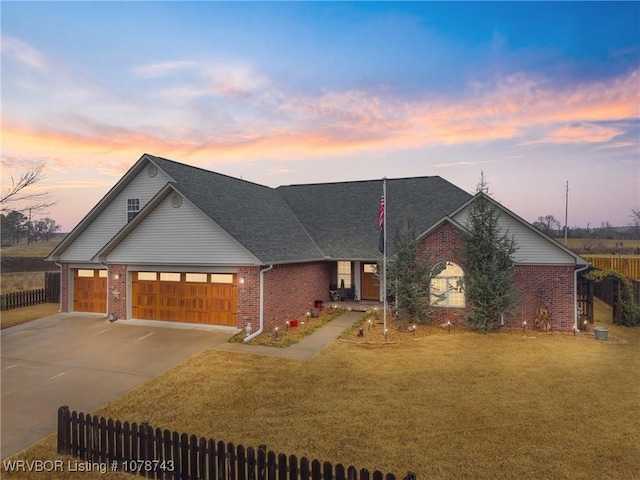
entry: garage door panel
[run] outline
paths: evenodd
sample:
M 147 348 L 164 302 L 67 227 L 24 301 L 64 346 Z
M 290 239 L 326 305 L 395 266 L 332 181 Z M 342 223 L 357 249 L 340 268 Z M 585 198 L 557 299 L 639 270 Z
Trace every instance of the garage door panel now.
M 235 276 L 230 276 L 234 283 L 216 284 L 207 282 L 211 279 L 216 278 L 214 274 L 162 274 L 155 280 L 138 280 L 138 272 L 133 272 L 133 285 L 132 289 L 133 299 L 132 311 L 134 318 L 181 322 L 236 326 L 237 298 L 235 280 Z M 161 278 L 177 280 L 181 281 L 168 281 Z M 144 277 L 150 277 L 150 275 L 140 275 Z
M 95 269 L 97 270 L 76 269 L 74 272 L 74 286 L 73 297 L 74 311 L 85 312 L 106 313 L 107 305 L 107 281 L 104 270 Z

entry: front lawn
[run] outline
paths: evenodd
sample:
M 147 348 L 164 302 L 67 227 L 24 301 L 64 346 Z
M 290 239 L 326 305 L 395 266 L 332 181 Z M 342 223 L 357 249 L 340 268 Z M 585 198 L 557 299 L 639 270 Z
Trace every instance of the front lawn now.
M 255 447 L 262 444 L 277 452 L 403 475 L 409 470 L 416 472 L 419 480 L 463 478 L 512 479 L 638 478 L 640 470 L 640 330 L 609 325 L 611 335 L 622 341 L 603 343 L 589 335 L 513 333 L 481 334 L 457 329 L 397 343 L 358 344 L 350 340 L 337 340 L 307 362 L 208 350 L 99 409 L 98 415 L 138 422 L 146 421 L 155 426 Z M 55 437 L 50 437 L 13 458 L 55 458 Z M 18 478 L 5 473 L 2 478 Z M 48 478 L 40 474 L 31 478 Z

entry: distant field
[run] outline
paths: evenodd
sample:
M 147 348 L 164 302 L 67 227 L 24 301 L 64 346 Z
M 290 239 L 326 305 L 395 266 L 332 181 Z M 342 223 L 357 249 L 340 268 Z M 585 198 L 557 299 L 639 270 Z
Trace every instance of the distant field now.
M 595 253 L 605 253 L 601 250 L 612 251 L 617 251 L 616 243 L 621 242 L 622 244 L 622 252 L 632 253 L 636 248 L 640 248 L 640 240 L 627 240 L 605 239 L 577 238 L 569 238 L 567 241 L 567 247 L 574 251 L 581 252 L 589 251 Z M 559 238 L 557 240 L 564 245 L 564 238 Z
M 15 245 L 5 246 L 1 248 L 0 253 L 2 256 L 25 257 L 39 257 L 43 258 L 49 255 L 54 248 L 61 242 L 61 239 L 56 239 L 49 242 L 44 242 L 32 243 L 31 245 L 27 245 L 25 241 Z

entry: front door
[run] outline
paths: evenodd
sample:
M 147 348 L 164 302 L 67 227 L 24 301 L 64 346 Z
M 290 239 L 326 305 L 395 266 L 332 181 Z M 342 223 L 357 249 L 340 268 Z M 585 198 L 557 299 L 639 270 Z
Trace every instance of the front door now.
M 362 265 L 361 280 L 361 300 L 374 300 L 378 301 L 380 297 L 380 290 L 379 279 L 377 271 L 377 264 L 371 264 L 363 263 Z

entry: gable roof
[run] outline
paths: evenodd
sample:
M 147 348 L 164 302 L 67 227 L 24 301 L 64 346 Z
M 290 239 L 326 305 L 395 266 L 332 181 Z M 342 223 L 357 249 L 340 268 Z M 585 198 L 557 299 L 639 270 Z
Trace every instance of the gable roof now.
M 147 155 L 150 161 L 166 172 L 173 180 L 180 192 L 202 211 L 257 257 L 265 263 L 278 263 L 295 262 L 322 259 L 324 255 L 276 190 L 265 186 L 158 157 Z
M 488 195 L 482 192 L 478 192 L 472 197 L 449 215 L 452 219 L 468 207 L 475 201 L 480 198 L 485 199 L 502 213 L 514 220 L 520 225 L 536 236 L 547 242 L 551 246 L 563 252 L 568 255 L 574 260 L 576 264 L 581 266 L 588 265 L 587 261 L 552 237 L 550 237 L 516 214 Z
M 159 198 L 166 196 L 168 191 L 177 191 L 264 264 L 291 263 L 324 260 L 357 260 L 374 261 L 379 257 L 378 244 L 380 234 L 377 221 L 378 210 L 383 189 L 383 179 L 373 180 L 281 186 L 275 189 L 148 154 L 144 154 L 50 255 L 48 260 L 58 260 L 63 253 L 133 179 L 138 173 L 151 164 L 164 172 L 170 181 L 157 194 Z M 419 232 L 428 232 L 445 220 L 450 221 L 476 198 L 438 176 L 387 179 L 386 215 L 388 244 L 392 253 L 394 234 L 410 220 Z M 106 240 L 95 260 L 104 261 L 106 254 L 114 249 L 159 202 L 150 200 L 142 209 L 138 218 L 126 225 L 110 239 Z M 488 197 L 503 211 L 577 259 L 584 261 L 570 251 Z
M 377 219 L 380 200 L 383 190 L 383 180 L 376 180 L 283 186 L 276 188 L 305 228 L 313 237 L 321 250 L 331 259 L 371 260 L 379 257 L 378 244 L 380 235 Z M 469 194 L 438 176 L 426 177 L 387 179 L 386 213 L 388 245 L 392 248 L 394 233 L 408 221 L 413 221 L 418 231 L 423 231 L 471 198 Z

